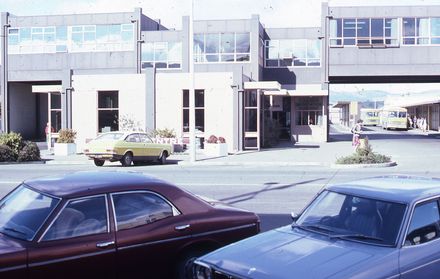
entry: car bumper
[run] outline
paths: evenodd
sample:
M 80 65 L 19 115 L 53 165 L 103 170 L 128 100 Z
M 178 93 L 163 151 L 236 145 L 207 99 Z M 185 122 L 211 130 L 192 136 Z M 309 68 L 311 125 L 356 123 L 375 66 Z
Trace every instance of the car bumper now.
M 91 159 L 96 159 L 112 161 L 118 161 L 122 159 L 123 155 L 114 154 L 110 153 L 85 153 L 85 155 L 89 157 Z

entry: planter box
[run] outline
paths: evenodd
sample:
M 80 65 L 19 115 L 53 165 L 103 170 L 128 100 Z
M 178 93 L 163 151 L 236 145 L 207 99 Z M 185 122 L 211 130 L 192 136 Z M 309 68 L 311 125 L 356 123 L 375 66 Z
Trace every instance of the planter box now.
M 204 146 L 204 151 L 205 155 L 213 157 L 223 157 L 228 155 L 227 143 L 206 143 L 205 141 Z
M 76 154 L 76 144 L 74 143 L 55 143 L 54 146 L 54 155 L 57 156 L 64 156 L 69 155 Z

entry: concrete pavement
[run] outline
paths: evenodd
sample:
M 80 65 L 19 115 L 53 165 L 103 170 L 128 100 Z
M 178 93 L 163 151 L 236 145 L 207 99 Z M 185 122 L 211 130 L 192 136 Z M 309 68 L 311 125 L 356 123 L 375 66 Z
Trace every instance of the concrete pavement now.
M 337 158 L 351 154 L 355 151 L 351 145 L 351 134 L 348 128 L 336 125 L 332 125 L 331 130 L 331 141 L 324 143 L 299 143 L 293 144 L 289 142 L 281 142 L 277 147 L 265 149 L 258 151 L 245 151 L 230 155 L 226 157 L 208 157 L 202 153 L 197 153 L 195 162 L 191 162 L 188 153 L 179 153 L 171 155 L 168 159 L 169 164 L 177 164 L 183 166 L 303 166 L 333 166 Z M 428 166 L 440 162 L 440 154 L 430 151 L 429 148 L 440 147 L 440 134 L 435 132 L 425 133 L 418 130 L 411 130 L 407 132 L 381 131 L 380 128 L 371 128 L 365 127 L 364 135 L 370 137 L 370 142 L 375 152 L 390 156 L 396 161 L 399 166 L 410 168 L 414 163 L 414 158 L 420 158 L 420 152 L 427 152 L 425 162 Z M 55 156 L 47 150 L 41 150 L 42 157 L 47 164 L 89 164 L 93 165 L 93 161 L 89 160 L 85 155 L 79 154 L 67 156 Z

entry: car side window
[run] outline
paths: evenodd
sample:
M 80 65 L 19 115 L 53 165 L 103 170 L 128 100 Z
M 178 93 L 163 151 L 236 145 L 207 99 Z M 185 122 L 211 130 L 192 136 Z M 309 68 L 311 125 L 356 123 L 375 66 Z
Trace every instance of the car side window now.
M 139 134 L 139 135 L 141 142 L 146 143 L 150 143 L 153 141 L 145 134 Z
M 74 200 L 70 201 L 60 213 L 54 222 L 44 236 L 42 240 L 45 241 L 63 239 L 74 237 L 103 233 L 107 232 L 107 213 L 106 200 L 104 196 L 97 197 L 93 197 Z
M 140 139 L 138 134 L 131 134 L 127 136 L 125 140 L 125 141 L 130 142 L 140 142 Z
M 173 208 L 167 201 L 155 194 L 151 193 L 146 193 L 137 192 L 135 193 L 124 193 L 112 195 L 113 202 L 116 216 L 117 228 L 118 230 L 122 230 L 136 227 L 144 225 L 166 218 L 173 216 Z
M 406 239 L 405 245 L 416 245 L 428 242 L 437 238 L 440 236 L 439 226 L 440 222 L 440 217 L 438 203 L 437 201 L 432 201 L 418 205 L 417 205 L 414 211 Z

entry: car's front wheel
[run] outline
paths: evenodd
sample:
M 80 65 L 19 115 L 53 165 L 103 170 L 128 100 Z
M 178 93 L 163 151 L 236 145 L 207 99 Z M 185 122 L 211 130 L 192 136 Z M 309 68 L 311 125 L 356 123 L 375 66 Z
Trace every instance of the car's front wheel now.
M 101 167 L 102 166 L 103 166 L 105 161 L 103 160 L 98 159 L 94 159 L 94 162 L 95 166 Z
M 194 261 L 199 257 L 209 252 L 211 250 L 205 249 L 195 249 L 197 250 L 192 250 L 186 253 L 182 256 L 180 258 L 177 263 L 176 270 L 175 279 L 191 279 L 195 278 L 195 274 L 193 274 L 193 269 Z
M 122 157 L 121 162 L 122 166 L 126 167 L 131 165 L 133 161 L 133 156 L 131 152 L 128 152 Z

